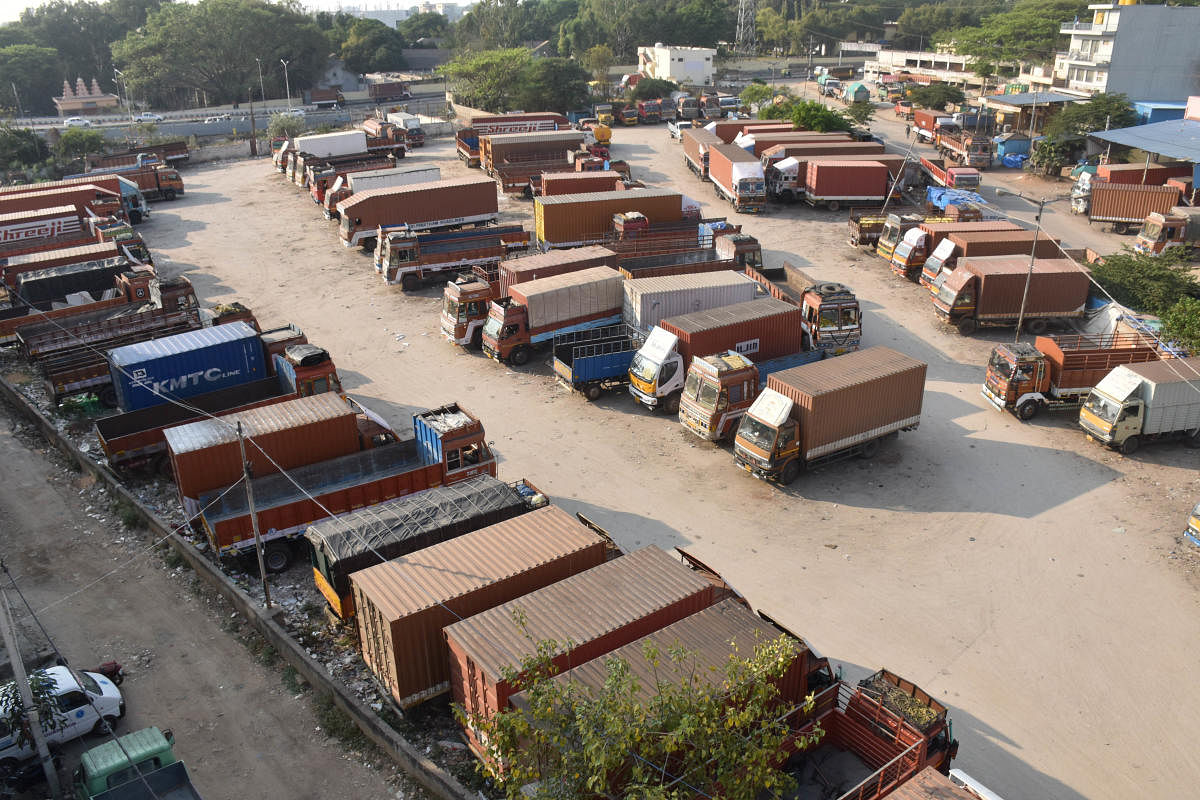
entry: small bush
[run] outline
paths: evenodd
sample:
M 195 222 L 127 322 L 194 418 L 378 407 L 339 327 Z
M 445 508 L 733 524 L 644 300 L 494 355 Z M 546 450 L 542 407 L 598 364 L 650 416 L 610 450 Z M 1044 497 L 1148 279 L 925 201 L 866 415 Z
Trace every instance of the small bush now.
M 119 497 L 114 504 L 114 510 L 121 523 L 126 527 L 132 529 L 140 529 L 145 527 L 145 521 L 136 505 L 123 497 Z
M 321 728 L 328 736 L 337 740 L 347 747 L 354 749 L 365 749 L 372 746 L 371 742 L 354 723 L 352 719 L 335 704 L 332 695 L 322 693 L 314 702 L 314 711 L 317 721 Z

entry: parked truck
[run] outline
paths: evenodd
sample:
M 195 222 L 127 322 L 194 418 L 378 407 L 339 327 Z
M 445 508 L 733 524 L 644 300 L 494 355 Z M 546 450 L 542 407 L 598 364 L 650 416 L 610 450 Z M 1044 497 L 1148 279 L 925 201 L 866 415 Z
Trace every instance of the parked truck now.
M 661 121 L 661 101 L 656 99 L 638 101 L 636 104 L 637 117 L 640 124 L 655 124 Z
M 745 213 L 762 213 L 766 206 L 766 185 L 762 166 L 757 158 L 745 150 L 732 144 L 717 144 L 708 149 L 708 177 L 713 184 L 717 195 L 733 204 L 735 210 Z
M 19 297 L 11 297 L 8 303 L 0 306 L 0 344 L 17 342 L 17 329 L 37 323 L 53 321 L 57 324 L 69 325 L 70 318 L 85 314 L 140 306 L 150 303 L 152 288 L 157 293 L 159 281 L 150 267 L 133 267 L 117 273 L 107 291 L 89 293 L 90 300 L 79 296 L 75 287 L 71 287 L 72 301 L 68 302 L 66 296 L 48 300 L 29 302 Z M 187 294 L 194 298 L 190 283 L 183 277 L 175 280 L 187 286 Z M 169 287 L 173 281 L 165 281 Z
M 476 266 L 497 265 L 504 259 L 528 247 L 529 235 L 520 224 L 454 231 L 417 233 L 411 231 L 379 232 L 374 259 L 375 270 L 382 274 L 385 282 L 392 285 L 399 284 L 406 291 L 415 291 L 424 283 L 468 271 Z
M 1078 409 L 1098 382 L 1119 365 L 1152 362 L 1160 359 L 1159 350 L 1153 341 L 1137 333 L 1113 333 L 1101 335 L 1075 334 L 1038 336 L 1032 344 L 1025 342 L 997 345 L 989 358 L 982 394 L 997 409 L 1010 411 L 1023 421 L 1031 420 L 1042 410 Z
M 368 155 L 368 156 L 345 161 L 337 160 L 308 166 L 309 173 L 306 182 L 313 202 L 324 208 L 329 189 L 340 180 L 344 183 L 345 177 L 353 173 L 366 174 L 372 171 L 387 171 L 395 168 L 395 161 L 391 157 L 382 155 Z
M 709 161 L 711 148 L 724 144 L 715 133 L 703 128 L 693 128 L 682 131 L 681 136 L 685 166 L 703 180 L 707 180 L 709 173 Z
M 312 88 L 307 93 L 306 102 L 319 109 L 326 108 L 332 108 L 336 109 L 339 105 L 344 105 L 345 101 L 341 91 L 336 88 Z
M 294 154 L 288 165 L 288 179 L 300 185 L 303 175 L 302 167 L 305 161 L 315 159 L 326 159 L 366 153 L 367 141 L 366 133 L 360 130 L 298 136 L 294 141 Z
M 981 186 L 981 176 L 979 170 L 973 167 L 948 165 L 944 159 L 931 159 L 921 156 L 920 163 L 927 182 L 949 188 L 966 189 L 975 191 Z
M 999 221 L 948 222 L 921 222 L 916 227 L 906 231 L 901 241 L 895 245 L 891 259 L 891 270 L 896 275 L 913 281 L 917 280 L 928 257 L 953 233 L 1017 234 L 1024 230 L 1013 222 Z M 992 255 L 982 251 L 979 255 Z M 1058 254 L 1056 249 L 1051 255 Z M 1032 248 L 1032 241 L 1027 243 Z
M 368 83 L 368 98 L 375 103 L 391 102 L 411 99 L 411 93 L 407 83 L 395 81 Z
M 935 282 L 939 275 L 952 273 L 960 257 L 1031 254 L 1037 258 L 1054 258 L 1061 253 L 1060 241 L 1044 233 L 1023 230 L 951 232 L 936 245 L 922 267 L 919 279 L 920 284 L 935 293 Z
M 425 146 L 425 133 L 418 115 L 405 112 L 389 112 L 385 120 L 371 119 L 364 121 L 363 125 L 369 136 L 381 139 L 385 138 L 393 142 L 404 143 L 408 149 Z
M 406 165 L 366 171 L 355 171 L 340 175 L 326 190 L 323 203 L 325 219 L 339 219 L 340 215 L 337 209 L 338 203 L 357 192 L 381 188 L 392 188 L 417 183 L 435 182 L 441 180 L 441 169 L 435 166 L 421 165 Z
M 175 741 L 171 731 L 149 726 L 85 751 L 73 776 L 74 800 L 202 800 L 193 786 L 184 762 L 178 759 L 173 749 Z
M 979 135 L 967 132 L 956 126 L 939 126 L 937 134 L 937 148 L 942 155 L 967 167 L 985 169 L 992 165 L 993 160 L 991 139 L 986 135 Z
M 556 160 L 566 161 L 565 153 L 581 148 L 585 142 L 583 132 L 570 130 L 548 130 L 528 133 L 480 135 L 480 165 L 486 174 L 494 177 L 501 166 L 535 161 Z
M 530 177 L 526 193 L 528 197 L 553 196 L 568 194 L 581 194 L 625 190 L 624 175 L 613 170 L 585 171 L 545 171 Z
M 1189 448 L 1200 448 L 1200 357 L 1162 359 L 1156 362 L 1125 364 L 1116 367 L 1091 390 L 1079 413 L 1079 423 L 1089 438 L 1126 455 L 1133 454 L 1143 442 L 1180 438 Z
M 1148 214 L 1134 244 L 1134 250 L 1140 254 L 1159 255 L 1167 251 L 1180 248 L 1189 253 L 1193 252 L 1200 243 L 1200 208 L 1185 206 L 1175 206 L 1168 213 L 1152 212 Z
M 605 327 L 555 335 L 553 343 L 554 371 L 559 383 L 571 390 L 580 392 L 589 402 L 599 399 L 604 391 L 626 386 L 629 382 L 629 368 L 634 355 L 644 343 L 646 335 L 631 326 L 619 324 Z
M 649 255 L 625 256 L 618 247 L 620 273 L 628 279 L 634 279 L 724 271 L 742 272 L 745 268 L 762 269 L 760 245 L 754 237 L 745 234 L 735 233 L 715 237 L 709 247 L 673 250 Z
M 912 126 L 919 140 L 929 144 L 935 144 L 939 120 L 947 120 L 951 122 L 954 121 L 944 113 L 933 110 L 917 108 L 912 110 Z
M 1134 227 L 1142 225 L 1151 213 L 1167 214 L 1178 203 L 1180 194 L 1177 188 L 1168 186 L 1133 185 L 1091 181 L 1086 193 L 1072 192 L 1071 210 L 1074 214 L 1087 214 L 1089 222 L 1111 222 L 1114 232 L 1125 235 Z
M 113 167 L 99 168 L 90 172 L 68 176 L 67 179 L 85 179 L 90 182 L 103 175 L 110 175 L 123 178 L 136 184 L 145 199 L 160 199 L 171 201 L 184 194 L 184 184 L 180 174 L 176 168 L 157 163 L 141 164 L 130 167 Z
M 784 261 L 779 280 L 772 282 L 761 272 L 750 268 L 745 271 L 748 276 L 757 281 L 771 296 L 794 304 L 802 310 L 801 324 L 807 337 L 809 347 L 823 352 L 826 358 L 859 349 L 862 337 L 862 318 L 860 305 L 852 289 L 842 283 L 818 280 Z
M 394 227 L 402 226 L 411 231 L 427 231 L 459 228 L 468 225 L 480 226 L 492 223 L 498 218 L 498 206 L 494 181 L 481 177 L 467 177 L 403 186 L 371 189 L 352 195 L 336 205 L 340 217 L 339 238 L 345 247 L 358 246 L 373 250 L 380 232 L 387 233 Z
M 953 222 L 950 218 L 943 215 L 927 215 L 920 211 L 910 211 L 897 209 L 897 212 L 887 213 L 875 245 L 875 253 L 890 263 L 894 254 L 895 249 L 909 231 L 926 222 Z
M 212 415 L 218 417 L 301 397 L 307 397 L 327 392 L 342 393 L 342 387 L 334 363 L 324 349 L 305 344 L 291 344 L 284 347 L 284 352 L 269 354 L 275 367 L 273 376 L 194 396 L 185 405 L 169 403 L 107 417 L 97 421 L 93 427 L 109 465 L 118 470 L 131 470 L 144 466 L 161 475 L 170 475 L 170 461 L 166 454 L 165 429 L 194 422 Z
M 190 154 L 187 142 L 180 140 L 135 147 L 105 155 L 88 155 L 86 161 L 94 167 L 119 166 L 136 163 L 139 156 L 153 155 L 163 162 L 168 164 L 185 162 L 189 160 Z
M 835 212 L 845 205 L 881 204 L 889 196 L 890 186 L 888 168 L 882 163 L 873 161 L 810 160 L 808 164 L 804 198 L 809 205 L 821 206 Z
M 125 202 L 120 191 L 107 189 L 92 183 L 69 185 L 51 189 L 40 189 L 37 184 L 28 185 L 26 192 L 0 193 L 0 216 L 20 212 L 26 213 L 69 205 L 75 207 L 77 217 L 97 216 L 102 217 L 117 216 L 128 218 Z
M 515 134 L 532 132 L 561 130 L 569 127 L 569 122 L 565 116 L 552 112 L 534 112 L 502 115 L 478 115 L 470 119 L 469 126 L 460 130 L 456 135 L 456 150 L 458 157 L 471 167 L 480 166 L 480 137 L 495 134 Z M 611 125 L 611 107 L 609 107 L 607 124 Z M 598 112 L 596 116 L 601 123 L 606 123 Z
M 0 272 L 3 277 L 2 283 L 10 291 L 20 296 L 19 283 L 23 275 L 32 272 L 71 265 L 84 264 L 126 268 L 140 264 L 130 251 L 116 241 L 106 241 L 63 248 L 56 250 L 48 250 L 9 257 Z
M 90 241 L 90 237 L 83 236 L 85 221 L 91 219 L 90 215 L 81 215 L 73 204 L 65 204 L 31 211 L 19 211 L 0 214 L 0 247 L 6 248 L 6 252 L 17 254 L 55 248 L 64 244 L 80 244 Z M 84 241 L 65 241 L 77 235 Z
M 288 475 L 274 474 L 251 478 L 267 568 L 277 572 L 287 568 L 293 556 L 291 545 L 312 524 L 331 515 L 342 515 L 371 502 L 382 502 L 437 487 L 459 483 L 484 474 L 496 476 L 496 460 L 487 443 L 483 424 L 467 410 L 453 403 L 413 415 L 413 433 L 392 443 L 290 470 Z M 254 552 L 255 540 L 245 492 L 235 491 L 223 495 L 215 493 L 201 497 L 200 523 L 214 553 L 225 557 Z
M 1068 259 L 1033 259 L 1032 271 L 1029 256 L 989 256 L 960 259 L 954 271 L 943 279 L 933 300 L 934 310 L 942 321 L 957 327 L 960 333 L 970 334 L 983 324 L 1012 325 L 1022 316 L 1026 331 L 1033 335 L 1044 334 L 1052 321 L 1083 317 L 1090 284 L 1088 271 Z
M 641 213 L 651 226 L 680 222 L 683 218 L 683 196 L 677 192 L 654 189 L 641 189 L 587 194 L 562 195 L 536 198 L 534 202 L 535 235 L 539 247 L 543 249 L 575 247 L 587 244 L 606 243 L 612 239 L 614 214 Z
M 482 349 L 488 357 L 517 366 L 527 364 L 537 346 L 551 344 L 555 335 L 616 324 L 622 321 L 623 278 L 610 267 L 593 267 L 579 271 L 534 280 L 511 287 L 509 296 L 492 302 L 482 334 Z
M 804 470 L 851 455 L 871 459 L 877 452 L 882 439 L 899 432 L 913 430 L 919 425 L 926 372 L 925 363 L 885 347 L 874 347 L 770 374 L 767 385 L 740 420 L 734 446 L 736 464 L 747 472 L 764 479 L 790 485 Z

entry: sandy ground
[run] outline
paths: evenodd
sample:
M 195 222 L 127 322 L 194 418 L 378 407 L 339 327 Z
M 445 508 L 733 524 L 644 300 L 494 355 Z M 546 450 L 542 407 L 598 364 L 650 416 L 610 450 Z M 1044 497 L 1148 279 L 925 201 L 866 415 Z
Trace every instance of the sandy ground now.
M 144 543 L 144 532 L 127 531 L 113 518 L 105 492 L 90 479 L 64 468 L 57 457 L 46 453 L 44 441 L 27 427 L 0 427 L 0 462 L 4 462 L 6 479 L 0 482 L 0 543 L 5 561 L 41 621 L 72 665 L 85 670 L 111 658 L 123 663 L 128 677 L 121 688 L 129 711 L 117 728 L 120 735 L 152 724 L 175 731 L 178 755 L 186 762 L 198 792 L 207 799 L 340 797 L 425 797 L 406 780 L 390 779 L 395 767 L 372 768 L 322 732 L 309 704 L 309 693 L 287 688 L 278 669 L 265 666 L 234 636 L 245 636 L 245 628 L 221 599 L 191 589 L 191 573 L 182 568 L 171 569 Z M 90 735 L 65 747 L 63 784 L 66 789 L 80 753 L 104 740 Z M 39 647 L 44 644 L 15 595 L 11 595 L 19 625 Z
M 1195 452 L 1168 443 L 1125 458 L 1089 444 L 1068 415 L 1023 424 L 986 406 L 978 391 L 991 343 L 1013 336 L 1002 329 L 967 339 L 936 323 L 925 290 L 893 277 L 879 260 L 846 246 L 844 217 L 792 206 L 758 218 L 736 215 L 683 167 L 680 147 L 660 128 L 618 129 L 613 157 L 626 158 L 647 184 L 675 187 L 705 204 L 705 215 L 733 217 L 762 241 L 768 263 L 788 259 L 816 275 L 853 286 L 866 309 L 865 345 L 889 345 L 930 363 L 923 425 L 886 446 L 875 460 L 843 462 L 806 476 L 785 491 L 735 471 L 729 451 L 697 440 L 671 419 L 647 414 L 621 393 L 590 404 L 556 386 L 543 359 L 516 371 L 448 346 L 438 335 L 439 288 L 408 295 L 381 283 L 364 254 L 344 249 L 315 206 L 260 159 L 187 172 L 188 196 L 174 204 L 158 204 L 143 231 L 165 274 L 188 274 L 204 302 L 238 299 L 253 308 L 265 325 L 293 321 L 333 354 L 347 389 L 403 429 L 412 410 L 457 399 L 481 417 L 501 459 L 502 478 L 528 477 L 568 510 L 584 512 L 612 531 L 621 546 L 684 546 L 720 571 L 748 597 L 854 676 L 885 665 L 949 702 L 961 751 L 956 764 L 1008 798 L 1175 797 L 1189 792 L 1200 769 L 1200 718 L 1189 712 L 1200 694 L 1191 675 L 1200 628 L 1196 612 L 1196 559 L 1177 536 L 1200 488 Z M 444 177 L 468 174 L 443 139 L 410 157 L 442 165 Z M 502 200 L 506 220 L 529 222 L 528 202 Z M 1133 665 L 1150 665 L 1155 687 L 1134 684 Z

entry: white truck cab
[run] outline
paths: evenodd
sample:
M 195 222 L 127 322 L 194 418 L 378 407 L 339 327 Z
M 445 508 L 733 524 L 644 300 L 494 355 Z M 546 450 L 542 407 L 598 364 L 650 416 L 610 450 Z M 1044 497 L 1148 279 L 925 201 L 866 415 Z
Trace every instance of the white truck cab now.
M 58 711 L 56 729 L 46 734 L 47 744 L 60 743 L 76 739 L 102 728 L 102 722 L 107 721 L 111 726 L 125 714 L 125 703 L 120 691 L 112 681 L 100 674 L 81 671 L 73 672 L 65 666 L 55 666 L 45 670 L 46 675 L 55 683 L 54 696 Z M 31 743 L 18 745 L 19 732 L 9 729 L 5 721 L 0 718 L 0 764 L 18 762 L 31 758 L 36 754 Z
M 677 351 L 678 336 L 656 325 L 647 337 L 645 342 L 634 356 L 629 370 L 630 384 L 629 391 L 636 400 L 652 410 L 661 405 L 668 413 L 678 412 L 679 402 L 687 371 L 684 367 L 682 357 Z

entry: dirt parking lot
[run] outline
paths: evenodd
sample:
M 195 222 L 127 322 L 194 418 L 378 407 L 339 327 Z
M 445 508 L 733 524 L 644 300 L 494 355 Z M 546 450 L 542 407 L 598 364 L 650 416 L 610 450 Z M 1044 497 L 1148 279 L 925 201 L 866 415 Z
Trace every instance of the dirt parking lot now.
M 811 274 L 853 286 L 865 309 L 865 345 L 887 345 L 929 362 L 922 426 L 887 444 L 876 460 L 843 462 L 804 476 L 787 490 L 759 482 L 734 469 L 730 450 L 698 441 L 671 419 L 647 414 L 620 392 L 591 404 L 555 385 L 544 359 L 516 371 L 451 347 L 438 334 L 439 287 L 408 295 L 379 281 L 366 254 L 345 249 L 312 201 L 258 159 L 187 171 L 187 197 L 157 207 L 143 230 L 164 274 L 187 274 L 205 303 L 240 299 L 267 325 L 292 321 L 333 354 L 348 391 L 405 430 L 412 410 L 457 399 L 483 419 L 507 480 L 528 477 L 568 511 L 581 511 L 609 529 L 622 546 L 682 546 L 722 572 L 751 602 L 806 638 L 853 678 L 884 665 L 951 704 L 962 768 L 1007 798 L 1177 797 L 1188 794 L 1200 769 L 1200 717 L 1189 712 L 1200 693 L 1191 677 L 1199 633 L 1195 555 L 1179 541 L 1184 518 L 1200 493 L 1196 452 L 1173 444 L 1147 448 L 1128 459 L 1088 443 L 1069 416 L 1046 416 L 1026 425 L 989 407 L 978 392 L 991 344 L 1012 337 L 1011 329 L 964 338 L 933 319 L 926 290 L 893 277 L 878 259 L 846 246 L 844 217 L 797 206 L 756 217 L 735 214 L 684 168 L 679 146 L 662 127 L 617 130 L 615 150 L 648 185 L 676 188 L 703 203 L 705 216 L 729 216 L 761 240 L 769 265 L 788 259 Z M 409 158 L 441 165 L 443 178 L 469 173 L 442 139 Z M 505 221 L 530 221 L 530 203 L 505 199 Z M 1153 689 L 1133 682 L 1133 666 L 1152 665 Z M 274 763 L 308 758 L 280 744 Z

